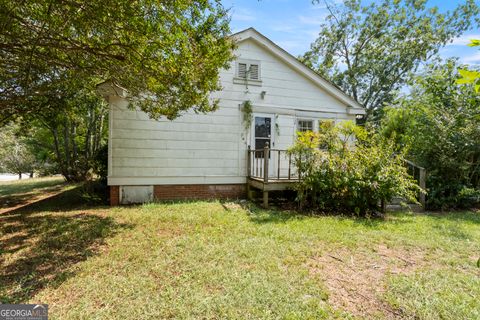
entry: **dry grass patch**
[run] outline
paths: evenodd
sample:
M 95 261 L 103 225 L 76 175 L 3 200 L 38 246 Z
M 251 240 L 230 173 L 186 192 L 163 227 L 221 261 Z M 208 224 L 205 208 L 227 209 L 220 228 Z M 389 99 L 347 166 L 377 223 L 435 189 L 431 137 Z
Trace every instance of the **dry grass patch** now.
M 342 248 L 312 258 L 306 263 L 310 273 L 321 277 L 328 289 L 329 303 L 338 310 L 344 310 L 356 316 L 365 317 L 397 318 L 402 317 L 402 313 L 385 302 L 384 295 L 386 291 L 386 281 L 389 276 L 401 274 L 409 274 L 432 263 L 425 259 L 425 252 L 417 249 L 410 250 L 397 248 L 393 249 L 383 245 L 378 245 L 372 249 L 360 248 L 353 250 Z

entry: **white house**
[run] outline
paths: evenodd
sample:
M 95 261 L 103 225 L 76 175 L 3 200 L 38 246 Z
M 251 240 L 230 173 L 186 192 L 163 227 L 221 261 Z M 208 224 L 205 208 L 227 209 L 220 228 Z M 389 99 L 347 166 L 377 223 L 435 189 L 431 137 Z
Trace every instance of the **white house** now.
M 250 163 L 247 163 L 247 148 L 262 149 L 267 142 L 271 149 L 286 149 L 293 144 L 297 131 L 318 129 L 319 121 L 328 119 L 336 121 L 355 120 L 356 115 L 365 113 L 364 108 L 334 85 L 321 77 L 253 28 L 250 28 L 233 35 L 238 45 L 235 54 L 238 58 L 229 69 L 221 71 L 221 84 L 224 90 L 211 94 L 221 100 L 218 111 L 208 114 L 188 113 L 174 120 L 151 120 L 144 112 L 127 109 L 128 103 L 122 94 L 101 85 L 99 89 L 110 104 L 108 176 L 112 205 L 148 201 L 155 199 L 207 198 L 218 197 L 241 197 L 246 194 L 247 170 L 259 170 L 264 163 L 263 155 L 250 155 Z M 285 175 L 286 166 L 280 167 L 287 159 L 278 151 L 279 159 L 275 158 L 276 152 L 271 152 L 268 175 Z M 252 113 L 250 126 L 244 123 L 246 101 L 250 102 Z

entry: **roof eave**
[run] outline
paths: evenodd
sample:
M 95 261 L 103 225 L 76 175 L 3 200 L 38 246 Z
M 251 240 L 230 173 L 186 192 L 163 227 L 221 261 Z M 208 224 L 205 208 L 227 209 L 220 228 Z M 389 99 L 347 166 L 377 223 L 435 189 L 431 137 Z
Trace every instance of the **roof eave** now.
M 365 114 L 365 107 L 332 83 L 301 62 L 299 60 L 252 27 L 236 33 L 231 36 L 236 42 L 242 42 L 248 39 L 252 39 L 267 49 L 296 70 L 311 80 L 325 90 L 347 105 L 358 114 Z

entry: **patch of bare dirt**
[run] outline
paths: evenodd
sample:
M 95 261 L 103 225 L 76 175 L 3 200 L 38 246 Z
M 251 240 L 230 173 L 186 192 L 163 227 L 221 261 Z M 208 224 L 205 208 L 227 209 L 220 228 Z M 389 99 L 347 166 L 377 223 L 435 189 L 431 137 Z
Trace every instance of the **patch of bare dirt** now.
M 394 309 L 381 298 L 387 289 L 385 281 L 388 276 L 394 274 L 408 274 L 413 272 L 418 268 L 426 266 L 425 253 L 417 249 L 392 249 L 380 244 L 374 250 L 360 249 L 353 251 L 342 249 L 311 258 L 307 263 L 310 273 L 322 278 L 329 292 L 329 302 L 335 309 L 347 311 L 355 316 L 369 318 L 381 317 L 388 319 L 397 319 L 402 318 L 401 311 Z

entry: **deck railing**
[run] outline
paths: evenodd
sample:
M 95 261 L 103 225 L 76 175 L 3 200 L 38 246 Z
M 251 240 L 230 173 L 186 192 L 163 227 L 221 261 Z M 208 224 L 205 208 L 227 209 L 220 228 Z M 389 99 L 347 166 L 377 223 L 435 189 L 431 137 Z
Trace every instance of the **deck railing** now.
M 262 180 L 266 183 L 273 180 L 278 181 L 283 180 L 287 181 L 300 180 L 300 175 L 295 165 L 291 154 L 288 153 L 287 150 L 275 149 L 270 149 L 268 143 L 267 143 L 263 149 L 252 149 L 248 146 L 247 159 L 247 174 L 249 178 L 259 179 Z
M 426 169 L 408 160 L 405 160 L 405 164 L 407 168 L 408 172 L 417 182 L 419 186 L 422 190 L 426 190 Z M 425 209 L 426 205 L 426 196 L 424 192 L 420 192 L 418 196 L 418 200 L 422 207 L 423 208 Z

